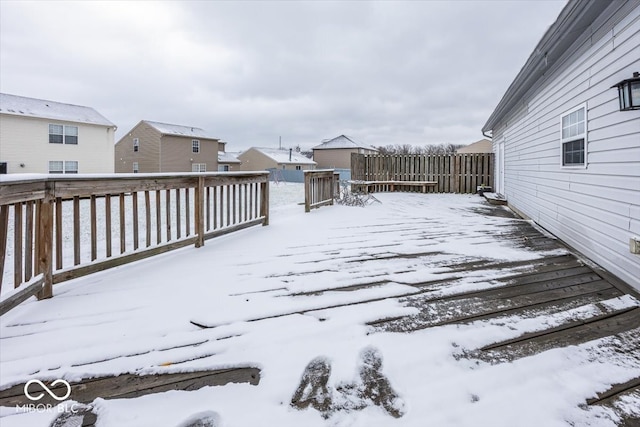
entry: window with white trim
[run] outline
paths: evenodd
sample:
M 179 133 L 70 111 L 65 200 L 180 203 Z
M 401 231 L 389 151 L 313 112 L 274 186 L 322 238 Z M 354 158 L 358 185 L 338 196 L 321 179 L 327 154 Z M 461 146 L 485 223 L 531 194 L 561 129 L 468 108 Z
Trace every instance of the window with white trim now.
M 56 174 L 78 174 L 78 161 L 64 161 L 59 160 L 55 161 L 48 161 L 49 167 L 49 173 Z
M 53 124 L 49 124 L 49 143 L 60 144 L 67 144 L 78 145 L 78 127 L 76 126 L 63 125 Z
M 192 166 L 192 172 L 206 172 L 206 163 L 193 163 Z
M 139 150 L 139 138 L 133 138 L 133 150 L 134 152 L 138 152 Z
M 195 153 L 199 153 L 200 151 L 200 141 L 195 139 L 193 140 L 192 141 L 192 152 Z
M 137 162 L 133 162 L 133 173 L 138 173 L 139 171 L 139 163 Z
M 587 112 L 585 104 L 562 115 L 560 120 L 561 130 L 561 165 L 568 167 L 585 167 L 587 154 Z

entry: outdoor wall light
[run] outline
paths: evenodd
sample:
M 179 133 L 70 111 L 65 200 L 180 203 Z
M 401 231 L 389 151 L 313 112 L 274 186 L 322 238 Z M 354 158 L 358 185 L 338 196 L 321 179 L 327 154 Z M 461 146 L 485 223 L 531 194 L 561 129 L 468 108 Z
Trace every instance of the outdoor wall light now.
M 618 89 L 620 107 L 620 111 L 626 111 L 640 109 L 640 73 L 634 71 L 633 78 L 624 80 L 611 87 Z

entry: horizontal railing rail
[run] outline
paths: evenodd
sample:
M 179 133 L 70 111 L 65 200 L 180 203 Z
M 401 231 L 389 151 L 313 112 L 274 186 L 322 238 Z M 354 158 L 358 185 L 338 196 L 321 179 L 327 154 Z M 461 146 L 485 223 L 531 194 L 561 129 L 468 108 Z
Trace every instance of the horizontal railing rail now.
M 305 193 L 305 212 L 310 212 L 311 209 L 317 208 L 328 205 L 333 205 L 335 196 L 339 193 L 339 173 L 329 170 L 310 170 L 304 171 Z
M 59 176 L 48 175 L 27 179 L 5 176 L 0 184 L 0 291 L 4 282 L 12 281 L 14 289 L 5 293 L 0 303 L 0 315 L 34 294 L 40 299 L 53 296 L 52 285 L 57 283 L 189 245 L 202 246 L 207 239 L 259 224 L 268 225 L 269 217 L 268 172 L 226 172 L 222 173 L 164 174 L 150 174 Z

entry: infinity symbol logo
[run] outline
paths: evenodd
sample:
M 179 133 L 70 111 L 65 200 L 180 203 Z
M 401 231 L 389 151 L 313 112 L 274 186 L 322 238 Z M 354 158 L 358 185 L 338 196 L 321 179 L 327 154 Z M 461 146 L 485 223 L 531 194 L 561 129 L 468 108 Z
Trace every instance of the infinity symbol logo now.
M 60 397 L 56 395 L 53 391 L 40 380 L 35 379 L 27 382 L 24 387 L 24 393 L 27 398 L 33 401 L 37 401 L 42 399 L 44 397 L 44 393 L 40 393 L 36 395 L 31 395 L 28 390 L 29 386 L 34 383 L 39 384 L 42 388 L 45 391 L 54 399 L 58 401 L 64 401 L 70 396 L 71 392 L 71 388 L 70 384 L 66 381 L 62 379 L 57 379 L 51 383 L 51 387 L 61 383 L 65 385 L 67 389 L 66 393 Z

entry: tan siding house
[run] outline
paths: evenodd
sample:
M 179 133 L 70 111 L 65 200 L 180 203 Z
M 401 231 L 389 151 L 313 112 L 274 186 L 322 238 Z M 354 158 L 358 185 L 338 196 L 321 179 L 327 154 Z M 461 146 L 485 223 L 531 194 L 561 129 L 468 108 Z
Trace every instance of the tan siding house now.
M 0 94 L 0 173 L 113 173 L 114 134 L 116 126 L 92 108 L 88 107 L 5 94 Z
M 241 163 L 236 154 L 226 152 L 226 142 L 219 142 L 218 147 L 218 171 L 239 171 Z
M 486 139 L 482 139 L 474 143 L 467 145 L 456 150 L 456 153 L 461 154 L 468 154 L 489 153 L 493 153 L 493 146 L 492 142 Z
M 338 137 L 328 140 L 317 146 L 313 147 L 313 158 L 319 169 L 351 169 L 351 153 L 368 154 L 375 154 L 379 151 L 371 146 L 360 145 L 345 135 L 340 135 Z
M 115 172 L 120 173 L 187 172 L 218 171 L 218 160 L 219 140 L 209 135 L 202 129 L 194 127 L 169 124 L 143 120 L 115 144 Z
M 286 150 L 266 148 L 260 148 L 252 147 L 239 155 L 238 158 L 241 161 L 240 170 L 245 171 L 256 171 L 273 169 L 290 170 L 311 170 L 316 168 L 316 162 L 298 153 L 291 150 Z

